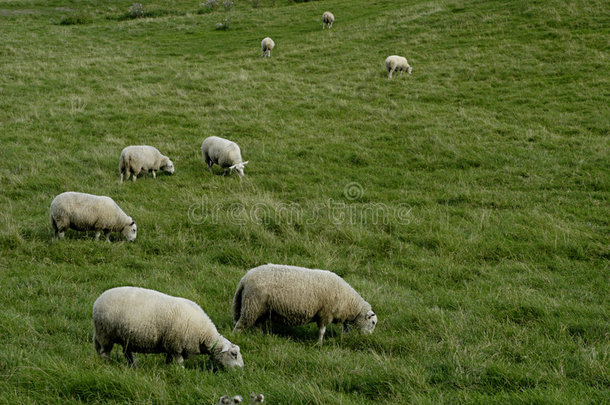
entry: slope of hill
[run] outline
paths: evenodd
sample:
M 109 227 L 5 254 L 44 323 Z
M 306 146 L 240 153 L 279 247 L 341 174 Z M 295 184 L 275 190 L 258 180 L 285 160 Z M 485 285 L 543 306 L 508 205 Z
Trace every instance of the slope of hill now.
M 202 4 L 180 0 L 143 3 L 149 18 L 126 19 L 131 2 L 14 0 L 0 3 L 0 325 L 0 397 L 4 403 L 215 403 L 222 394 L 264 393 L 269 403 L 453 403 L 457 402 L 600 403 L 610 397 L 609 346 L 610 171 L 608 38 L 610 6 L 605 1 L 506 1 L 335 0 L 298 3 L 283 1 L 239 2 L 227 14 L 221 5 L 210 13 Z M 223 334 L 241 347 L 246 366 L 242 373 L 211 372 L 208 358 L 188 359 L 184 371 L 157 355 L 136 355 L 137 369 L 128 369 L 117 346 L 109 361 L 100 360 L 93 350 L 91 306 L 103 290 L 120 285 L 137 285 L 192 299 L 202 306 Z M 340 274 L 371 303 L 380 320 L 374 335 L 343 334 L 338 326 L 330 327 L 323 347 L 316 346 L 316 325 L 290 328 L 267 324 L 262 332 L 232 333 L 231 300 L 238 281 L 250 267 L 269 262 L 328 269 Z M 112 243 L 94 242 L 91 234 L 68 231 L 65 241 L 53 242 L 48 209 L 54 195 L 70 190 L 111 196 L 139 224 L 138 240 L 131 245 L 114 234 Z M 119 185 L 118 160 L 122 147 L 133 144 L 153 144 L 174 161 L 176 173 Z M 207 172 L 201 159 L 201 141 L 212 134 L 237 141 L 248 164 L 244 179 Z M 382 61 L 390 54 L 405 55 L 415 70 L 389 81 Z M 260 40 L 269 35 L 277 43 L 270 59 L 260 58 Z M 327 9 L 337 16 L 332 30 L 322 30 L 321 15 Z M 228 17 L 228 30 L 214 29 Z

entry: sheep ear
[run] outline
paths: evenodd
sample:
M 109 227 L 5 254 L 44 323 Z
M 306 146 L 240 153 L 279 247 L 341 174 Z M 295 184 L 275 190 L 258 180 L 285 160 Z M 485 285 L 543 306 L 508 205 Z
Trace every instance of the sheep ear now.
M 243 163 L 244 166 L 250 162 L 248 161 L 247 161 Z
M 221 354 L 227 352 L 229 349 L 226 345 L 220 352 Z
M 376 315 L 375 314 L 372 310 L 371 310 L 367 312 L 367 317 L 366 315 L 367 319 L 368 319 Z

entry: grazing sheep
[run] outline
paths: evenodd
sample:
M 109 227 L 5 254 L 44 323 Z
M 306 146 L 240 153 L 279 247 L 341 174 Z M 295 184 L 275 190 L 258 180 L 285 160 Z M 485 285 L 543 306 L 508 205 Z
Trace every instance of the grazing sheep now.
M 218 405 L 231 405 L 233 401 L 232 400 L 228 395 L 223 395 L 225 396 L 221 396 L 217 404 Z
M 97 298 L 93 306 L 94 337 L 93 337 L 95 349 L 100 356 L 105 357 L 110 353 L 115 343 L 122 345 L 124 355 L 130 365 L 134 365 L 133 352 L 146 353 L 167 353 L 166 362 L 169 363 L 174 359 L 183 367 L 183 359 L 196 354 L 210 354 L 212 360 L 227 368 L 244 366 L 239 346 L 235 345 L 218 333 L 215 326 L 207 315 L 196 303 L 184 298 L 174 297 L 152 290 L 135 287 L 117 287 L 106 291 Z
M 346 326 L 352 325 L 368 334 L 372 333 L 377 322 L 377 318 L 370 306 L 352 287 L 339 276 L 329 271 L 283 265 L 267 264 L 249 270 L 240 281 L 233 299 L 232 308 L 233 318 L 235 322 L 235 332 L 252 326 L 263 317 L 269 316 L 273 320 L 290 325 L 302 325 L 315 321 L 319 329 L 319 344 L 322 344 L 327 325 L 331 323 L 342 323 Z
M 335 19 L 334 15 L 329 11 L 325 11 L 322 16 L 323 25 L 323 29 L 326 27 L 330 29 L 331 29 Z
M 120 156 L 119 170 L 120 172 L 120 182 L 123 182 L 124 175 L 126 175 L 125 180 L 129 179 L 131 173 L 133 175 L 132 179 L 135 183 L 137 177 L 141 172 L 145 173 L 151 171 L 154 179 L 156 176 L 156 171 L 161 170 L 173 174 L 175 170 L 172 162 L 168 157 L 161 154 L 157 148 L 145 145 L 139 146 L 129 146 L 123 149 Z
M 217 404 L 218 405 L 232 405 L 241 403 L 243 400 L 242 396 L 237 395 L 231 398 L 227 395 L 223 395 L 219 400 Z
M 274 41 L 271 38 L 267 37 L 262 40 L 261 45 L 262 53 L 262 57 L 266 57 L 264 56 L 270 57 L 271 53 L 272 48 L 273 49 L 275 45 Z
M 386 68 L 388 71 L 388 78 L 391 79 L 394 72 L 399 70 L 401 74 L 406 70 L 410 75 L 412 72 L 412 67 L 408 63 L 406 58 L 397 55 L 393 55 L 386 58 L 385 63 Z
M 244 167 L 249 161 L 242 162 L 241 152 L 239 147 L 236 143 L 220 137 L 212 136 L 205 139 L 202 144 L 202 156 L 206 165 L 211 169 L 214 163 L 215 163 L 225 169 L 224 175 L 231 173 L 235 170 L 239 176 L 244 176 Z
M 108 242 L 111 231 L 118 231 L 129 241 L 134 241 L 137 236 L 137 226 L 131 217 L 127 216 L 121 208 L 109 197 L 76 192 L 64 192 L 54 198 L 50 206 L 50 218 L 54 233 L 54 239 L 64 238 L 66 229 L 70 228 L 81 231 L 96 230 L 95 239 L 98 240 L 102 230 Z
M 262 393 L 260 394 L 251 393 L 250 396 L 250 404 L 252 405 L 256 404 L 260 404 L 264 402 L 264 396 Z

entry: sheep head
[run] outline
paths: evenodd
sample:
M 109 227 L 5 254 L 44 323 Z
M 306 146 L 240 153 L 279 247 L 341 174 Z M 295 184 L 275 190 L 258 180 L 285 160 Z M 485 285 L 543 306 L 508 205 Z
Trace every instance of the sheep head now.
M 365 314 L 361 314 L 356 320 L 356 327 L 366 334 L 372 334 L 378 321 L 376 314 L 372 310 L 368 310 Z
M 223 367 L 228 369 L 233 368 L 243 368 L 244 364 L 242 356 L 240 350 L 239 346 L 232 343 L 225 338 L 221 337 L 216 347 L 212 351 L 212 356 L 215 362 L 217 362 Z
M 137 226 L 135 222 L 130 218 L 129 217 L 130 223 L 130 224 L 124 227 L 121 232 L 124 237 L 129 241 L 131 242 L 135 241 L 135 240 L 137 236 Z
M 175 171 L 175 169 L 172 161 L 168 159 L 167 158 L 167 162 L 161 167 L 161 171 L 162 170 L 170 174 L 173 174 Z
M 247 162 L 241 162 L 229 167 L 229 168 L 231 172 L 234 170 L 238 173 L 239 176 L 244 176 L 244 169 L 245 165 L 250 161 L 245 161 Z

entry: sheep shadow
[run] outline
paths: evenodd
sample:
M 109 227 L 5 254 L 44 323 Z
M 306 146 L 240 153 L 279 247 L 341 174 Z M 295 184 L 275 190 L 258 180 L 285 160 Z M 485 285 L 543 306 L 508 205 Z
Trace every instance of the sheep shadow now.
M 318 341 L 318 328 L 316 324 L 312 323 L 305 325 L 294 326 L 290 325 L 286 325 L 276 321 L 275 322 L 269 319 L 259 320 L 255 325 L 255 328 L 259 329 L 262 333 L 271 334 L 297 342 L 307 344 L 316 344 Z M 333 339 L 344 334 L 341 326 L 330 324 L 332 325 L 328 325 L 324 337 L 324 342 L 328 339 Z
M 139 369 L 156 369 L 164 367 L 168 369 L 176 368 L 177 369 L 183 369 L 174 361 L 166 363 L 166 354 L 162 353 L 133 353 L 134 359 L 134 365 L 129 365 L 119 345 L 112 350 L 111 354 L 106 357 L 100 357 L 96 355 L 99 361 L 113 366 L 136 370 Z M 212 360 L 206 355 L 194 355 L 184 360 L 183 367 L 187 370 L 194 370 L 208 372 L 217 372 L 222 368 L 219 366 L 215 366 Z
M 19 230 L 19 235 L 26 241 L 32 242 L 39 241 L 49 241 L 51 242 L 62 241 L 62 239 L 55 240 L 54 235 L 54 230 L 50 224 L 48 227 L 40 226 L 29 228 L 24 228 Z M 71 229 L 66 229 L 64 240 L 88 240 L 95 241 L 95 231 L 78 231 Z M 99 240 L 104 242 L 105 238 L 102 233 Z M 113 236 L 111 233 L 111 241 L 113 240 Z
M 95 241 L 95 231 L 79 231 L 71 229 L 66 229 L 64 238 L 55 239 L 53 230 L 51 230 L 50 237 L 51 242 L 60 242 L 70 240 L 77 240 L 90 241 L 102 243 L 107 243 L 104 234 L 100 234 L 99 240 Z M 126 240 L 120 233 L 116 232 L 111 232 L 108 243 L 126 241 Z

